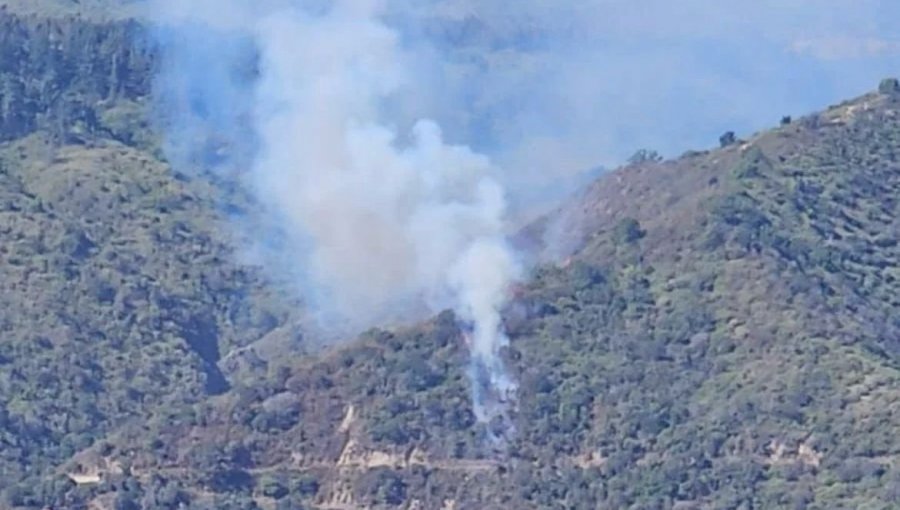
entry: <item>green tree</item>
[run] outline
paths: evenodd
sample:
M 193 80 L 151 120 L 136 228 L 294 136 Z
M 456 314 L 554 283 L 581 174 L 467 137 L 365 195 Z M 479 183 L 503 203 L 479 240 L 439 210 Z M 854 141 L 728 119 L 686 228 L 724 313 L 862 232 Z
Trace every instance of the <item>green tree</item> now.
M 616 224 L 613 235 L 615 240 L 618 244 L 630 244 L 639 240 L 645 236 L 646 232 L 641 227 L 640 223 L 635 218 L 624 218 Z
M 650 149 L 638 149 L 633 155 L 628 158 L 628 163 L 632 165 L 647 163 L 657 163 L 662 161 L 663 157 L 657 151 Z

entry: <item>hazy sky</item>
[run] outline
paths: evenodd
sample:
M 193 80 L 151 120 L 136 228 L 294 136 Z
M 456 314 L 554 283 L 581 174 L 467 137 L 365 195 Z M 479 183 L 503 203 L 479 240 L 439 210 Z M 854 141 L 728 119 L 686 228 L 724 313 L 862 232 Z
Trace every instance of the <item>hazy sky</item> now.
M 764 0 L 742 1 L 696 0 L 589 0 L 576 2 L 552 0 L 420 2 L 420 13 L 435 12 L 484 24 L 482 30 L 498 37 L 489 43 L 473 37 L 475 46 L 494 57 L 471 87 L 457 87 L 466 94 L 508 106 L 496 110 L 500 120 L 492 127 L 512 137 L 548 136 L 544 143 L 570 147 L 572 163 L 617 163 L 638 147 L 653 147 L 669 155 L 714 144 L 720 133 L 731 128 L 742 134 L 775 124 L 783 114 L 800 115 L 875 88 L 880 78 L 900 72 L 900 2 L 868 0 Z
M 783 115 L 800 116 L 876 88 L 880 78 L 900 74 L 900 1 L 874 0 L 358 0 L 362 3 L 383 3 L 388 26 L 401 34 L 416 74 L 388 107 L 401 133 L 421 118 L 432 118 L 442 126 L 449 142 L 466 144 L 490 156 L 504 172 L 504 182 L 517 202 L 539 201 L 573 188 L 585 169 L 617 166 L 638 148 L 653 148 L 668 156 L 716 145 L 719 134 L 732 129 L 740 136 L 775 125 Z M 315 8 L 329 4 L 329 0 L 259 0 L 255 2 L 196 0 L 189 3 L 160 0 L 169 11 L 216 12 L 226 23 L 299 3 Z
M 503 239 L 529 216 L 558 203 L 597 167 L 614 167 L 639 148 L 655 149 L 668 156 L 713 146 L 726 129 L 743 136 L 778 123 L 783 114 L 798 116 L 875 88 L 881 78 L 899 73 L 900 40 L 892 33 L 900 18 L 900 4 L 862 0 L 307 0 L 154 0 L 156 20 L 165 26 L 155 32 L 165 52 L 157 89 L 171 144 L 170 157 L 175 163 L 198 159 L 213 168 L 238 168 L 237 181 L 253 193 L 259 206 L 251 219 L 252 254 L 285 279 L 298 281 L 303 295 L 323 310 L 323 316 L 352 314 L 367 325 L 417 312 L 424 301 L 435 311 L 451 305 L 486 332 L 485 353 L 494 352 L 505 336 L 496 331 L 504 287 L 519 268 Z

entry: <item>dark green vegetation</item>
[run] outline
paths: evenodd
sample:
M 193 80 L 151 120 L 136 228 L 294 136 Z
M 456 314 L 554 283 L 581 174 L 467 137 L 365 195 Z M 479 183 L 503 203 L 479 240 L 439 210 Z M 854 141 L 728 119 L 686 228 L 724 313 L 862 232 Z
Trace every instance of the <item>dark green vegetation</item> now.
M 95 24 L 74 18 L 54 19 L 8 15 L 0 9 L 0 141 L 9 141 L 42 130 L 58 144 L 78 143 L 93 135 L 101 134 L 133 143 L 143 135 L 137 113 L 141 106 L 132 102 L 150 94 L 151 56 L 134 42 L 140 37 L 136 23 L 126 22 Z
M 161 409 L 179 409 L 229 388 L 218 362 L 229 351 L 260 338 L 285 319 L 284 305 L 272 305 L 256 271 L 236 266 L 226 236 L 217 224 L 213 189 L 175 177 L 167 167 L 142 148 L 153 145 L 141 113 L 143 99 L 149 92 L 149 58 L 132 43 L 136 27 L 131 23 L 102 24 L 0 15 L 0 140 L 7 142 L 0 146 L 0 320 L 3 336 L 0 346 L 0 481 L 8 489 L 18 480 L 41 493 L 49 482 L 39 482 L 52 468 L 103 437 L 126 419 L 142 417 Z M 45 498 L 12 497 L 23 493 L 12 491 L 7 503 L 51 502 Z
M 173 173 L 156 157 L 158 142 L 142 117 L 153 59 L 129 42 L 137 27 L 129 23 L 1 17 L 0 88 L 0 307 L 0 507 L 110 508 L 323 509 L 381 508 L 886 509 L 900 507 L 900 292 L 898 199 L 900 188 L 900 101 L 895 82 L 885 81 L 875 93 L 741 140 L 731 135 L 722 148 L 662 163 L 650 153 L 600 180 L 565 207 L 525 231 L 522 239 L 556 254 L 571 246 L 566 261 L 546 260 L 521 287 L 505 315 L 513 344 L 505 356 L 521 384 L 515 434 L 507 445 L 491 445 L 470 412 L 465 350 L 451 313 L 399 331 L 370 331 L 348 345 L 319 356 L 274 356 L 295 347 L 295 314 L 254 268 L 239 266 L 217 212 L 220 190 Z

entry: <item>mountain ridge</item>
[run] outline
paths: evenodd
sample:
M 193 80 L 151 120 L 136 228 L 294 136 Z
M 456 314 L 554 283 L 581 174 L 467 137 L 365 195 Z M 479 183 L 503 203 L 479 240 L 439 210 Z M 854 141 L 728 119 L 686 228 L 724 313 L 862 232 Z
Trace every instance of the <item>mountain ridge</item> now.
M 889 438 L 867 423 L 893 423 L 900 408 L 895 351 L 898 338 L 889 314 L 896 301 L 876 302 L 896 280 L 869 274 L 873 295 L 861 295 L 857 281 L 829 264 L 845 264 L 849 269 L 894 267 L 895 249 L 882 252 L 888 260 L 862 260 L 845 240 L 892 245 L 881 239 L 897 233 L 893 201 L 869 203 L 894 187 L 898 167 L 863 164 L 841 173 L 829 158 L 856 158 L 840 147 L 873 142 L 889 164 L 899 141 L 894 96 L 871 94 L 729 146 L 667 162 L 630 165 L 601 178 L 559 217 L 573 222 L 571 211 L 586 212 L 578 225 L 585 234 L 574 253 L 539 267 L 505 315 L 512 342 L 506 357 L 522 385 L 515 433 L 506 449 L 492 450 L 469 410 L 464 351 L 455 319 L 447 312 L 423 327 L 366 333 L 361 340 L 317 359 L 267 368 L 265 378 L 236 388 L 195 418 L 199 424 L 163 426 L 155 450 L 133 447 L 150 430 L 140 429 L 112 447 L 116 455 L 130 459 L 132 475 L 147 483 L 156 475 L 183 485 L 225 490 L 212 505 L 248 497 L 259 505 L 307 505 L 313 508 L 532 508 L 610 506 L 617 508 L 764 508 L 792 504 L 799 508 L 848 508 L 887 497 L 895 482 L 872 485 L 870 481 L 894 477 L 898 452 Z M 852 234 L 855 211 L 822 215 L 817 208 L 829 206 L 832 192 L 851 194 L 839 200 L 863 209 L 874 225 Z M 808 235 L 819 232 L 834 251 L 818 254 Z M 881 176 L 881 187 L 848 187 L 846 182 L 874 182 Z M 803 222 L 785 212 L 785 207 L 804 208 Z M 291 485 L 314 478 L 316 490 Z M 836 181 L 813 186 L 823 175 Z
M 723 137 L 723 147 L 660 162 L 650 159 L 608 173 L 556 211 L 522 231 L 516 242 L 537 254 L 533 272 L 514 289 L 503 319 L 512 342 L 502 355 L 520 385 L 512 432 L 505 444 L 490 444 L 492 424 L 478 424 L 471 410 L 467 352 L 457 319 L 449 311 L 416 325 L 368 331 L 346 344 L 318 353 L 303 335 L 302 305 L 236 256 L 221 204 L 244 200 L 225 184 L 176 173 L 162 160 L 159 136 L 145 119 L 153 57 L 126 44 L 135 26 L 113 22 L 53 21 L 2 14 L 1 50 L 0 83 L 21 108 L 0 108 L 0 264 L 3 337 L 0 349 L 0 508 L 458 508 L 798 508 L 892 508 L 900 499 L 900 449 L 891 434 L 900 419 L 898 285 L 900 99 L 890 79 L 874 92 L 740 140 Z M 63 35 L 69 53 L 25 41 L 48 38 Z M 86 70 L 96 64 L 105 72 L 95 81 Z M 58 89 L 68 92 L 47 98 L 42 91 Z

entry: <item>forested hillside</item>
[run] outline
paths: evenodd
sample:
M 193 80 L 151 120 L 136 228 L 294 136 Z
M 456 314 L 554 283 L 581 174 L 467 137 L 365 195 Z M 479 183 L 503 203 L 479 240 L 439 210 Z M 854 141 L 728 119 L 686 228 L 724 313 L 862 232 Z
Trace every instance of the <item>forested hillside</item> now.
M 601 178 L 562 207 L 522 231 L 517 240 L 539 260 L 503 315 L 512 343 L 504 354 L 520 385 L 513 430 L 499 443 L 471 413 L 467 355 L 458 322 L 450 312 L 398 330 L 373 330 L 323 353 L 304 354 L 297 303 L 265 282 L 260 268 L 241 264 L 223 220 L 223 189 L 172 171 L 161 156 L 160 138 L 147 114 L 154 62 L 135 23 L 1 13 L 0 18 L 0 324 L 0 508 L 195 509 L 547 509 L 888 509 L 900 506 L 900 295 L 898 193 L 900 182 L 900 87 L 891 79 L 870 94 L 742 139 L 724 136 L 721 147 L 662 162 L 644 157 Z
M 49 19 L 1 14 L 0 19 L 0 191 L 0 261 L 3 338 L 0 346 L 0 478 L 7 489 L 22 479 L 27 487 L 38 489 L 54 466 L 101 438 L 119 424 L 162 408 L 177 408 L 227 390 L 229 384 L 216 362 L 231 350 L 259 339 L 286 317 L 286 304 L 270 298 L 256 270 L 235 265 L 226 229 L 220 228 L 216 190 L 174 174 L 155 155 L 156 142 L 143 109 L 150 87 L 150 56 L 142 51 L 134 22 L 95 24 L 75 19 Z

